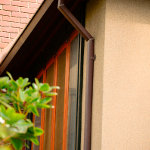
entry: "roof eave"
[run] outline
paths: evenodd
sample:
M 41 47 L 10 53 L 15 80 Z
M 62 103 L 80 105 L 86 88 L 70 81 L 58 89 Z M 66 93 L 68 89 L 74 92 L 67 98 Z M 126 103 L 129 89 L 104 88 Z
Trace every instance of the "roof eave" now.
M 8 65 L 19 50 L 20 48 L 24 43 L 29 36 L 40 20 L 48 9 L 54 0 L 45 0 L 41 5 L 39 9 L 37 11 L 33 17 L 22 32 L 21 32 L 15 40 L 14 39 L 12 43 L 10 43 L 10 45 L 3 51 L 5 52 L 1 55 L 0 64 L 0 75 L 2 74 Z

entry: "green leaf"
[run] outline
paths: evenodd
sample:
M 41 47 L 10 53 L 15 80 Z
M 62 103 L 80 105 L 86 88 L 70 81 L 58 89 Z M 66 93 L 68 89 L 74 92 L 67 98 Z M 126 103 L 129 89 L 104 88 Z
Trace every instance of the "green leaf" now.
M 35 145 L 39 145 L 39 141 L 38 141 L 37 137 L 32 138 L 30 139 Z
M 24 102 L 25 98 L 25 95 L 22 89 L 19 89 L 19 95 L 22 102 Z
M 14 80 L 12 76 L 9 72 L 6 72 L 10 79 L 13 80 Z
M 31 96 L 32 94 L 32 93 L 36 92 L 35 88 L 34 90 L 31 86 L 25 90 L 25 94 L 28 94 L 26 95 Z
M 17 79 L 16 82 L 20 88 L 21 87 L 22 87 L 24 81 L 22 77 L 19 77 L 18 81 Z
M 34 83 L 32 84 L 33 88 L 37 90 L 38 88 L 38 86 Z
M 46 84 L 40 84 L 40 91 L 45 92 L 49 92 L 50 91 L 50 87 L 49 84 L 45 83 Z
M 29 140 L 30 140 L 30 139 L 35 137 L 34 134 L 34 127 L 32 126 L 33 127 L 29 127 L 26 133 L 17 134 L 20 136 L 17 136 L 21 139 L 26 140 L 24 139 Z
M 30 82 L 27 82 L 30 80 L 27 78 L 25 78 L 23 82 L 23 87 L 27 87 L 26 86 L 30 85 Z
M 5 120 L 9 120 L 10 119 L 8 115 L 6 114 L 6 110 L 4 106 L 2 104 L 0 107 L 0 116 Z
M 11 137 L 11 141 L 15 150 L 21 150 L 25 140 L 27 140 L 31 141 L 37 145 L 39 144 L 37 137 L 43 134 L 43 130 L 34 126 L 35 125 L 31 122 L 32 121 L 27 119 L 27 114 L 31 112 L 37 116 L 39 116 L 38 108 L 53 108 L 53 106 L 49 104 L 52 99 L 52 96 L 58 95 L 57 94 L 54 89 L 59 89 L 59 87 L 55 86 L 49 86 L 49 84 L 45 83 L 40 83 L 36 78 L 34 83 L 29 86 L 28 86 L 30 83 L 28 78 L 24 78 L 20 77 L 15 81 L 12 77 L 10 73 L 7 73 L 9 77 L 4 77 L 0 78 L 0 115 L 1 119 L 0 128 L 0 140 L 4 140 L 3 139 L 8 137 L 9 136 Z M 10 142 L 10 138 L 9 137 L 8 142 Z M 3 132 L 6 131 L 5 133 Z
M 38 88 L 40 87 L 40 84 L 38 79 L 36 78 L 35 77 L 35 82 Z
M 8 101 L 4 101 L 6 100 L 0 97 L 0 103 L 4 105 L 4 106 L 8 108 L 13 108 L 6 102 Z
M 17 128 L 17 132 L 20 133 L 26 133 L 28 129 L 29 128 L 33 126 L 33 123 L 29 120 L 19 120 L 19 121 L 13 124 L 12 125 L 12 126 Z
M 37 107 L 40 108 L 51 108 L 51 106 L 46 104 L 37 104 Z
M 40 104 L 46 104 L 52 100 L 52 98 L 50 97 L 46 97 L 42 99 L 41 98 Z
M 1 77 L 0 80 L 0 89 L 3 89 L 7 87 L 9 80 L 9 78 L 7 77 Z
M 39 128 L 35 127 L 34 130 L 34 134 L 35 136 L 39 136 L 43 134 L 43 130 Z
M 31 97 L 33 98 L 40 97 L 41 97 L 41 93 L 40 95 L 39 91 L 34 91 L 36 92 L 32 93 Z
M 39 99 L 40 98 L 35 98 L 31 100 L 30 103 L 33 103 L 38 101 Z
M 50 89 L 51 92 L 53 89 L 58 89 L 59 91 L 60 87 L 58 86 L 51 86 Z
M 24 80 L 21 76 L 16 82 L 17 83 L 19 87 L 23 88 L 29 85 L 31 83 L 27 81 L 30 79 L 26 78 Z
M 44 95 L 49 96 L 56 96 L 58 94 L 55 92 L 49 92 L 51 93 L 47 93 Z
M 16 111 L 18 111 L 18 105 L 15 103 L 13 103 L 13 105 Z
M 5 123 L 12 124 L 20 120 L 25 118 L 25 115 L 24 114 L 16 113 L 14 109 L 15 108 L 11 108 L 5 109 L 4 106 L 1 106 L 0 109 L 0 116 L 7 122 Z
M 29 104 L 28 109 L 30 109 L 31 112 L 37 116 L 39 116 L 38 110 L 37 110 L 36 106 L 32 105 L 30 105 Z
M 12 93 L 10 97 L 14 100 L 12 101 L 20 102 L 20 101 L 14 93 Z
M 15 132 L 10 129 L 10 128 L 3 124 L 0 124 L 0 140 L 2 138 L 3 139 L 9 136 L 14 136 L 15 134 Z
M 16 150 L 22 150 L 23 145 L 23 141 L 19 139 L 14 138 L 10 138 L 12 139 L 10 140 L 12 144 L 15 149 Z
M 17 83 L 15 81 L 11 80 L 10 83 L 10 85 L 13 91 L 17 91 L 18 87 Z

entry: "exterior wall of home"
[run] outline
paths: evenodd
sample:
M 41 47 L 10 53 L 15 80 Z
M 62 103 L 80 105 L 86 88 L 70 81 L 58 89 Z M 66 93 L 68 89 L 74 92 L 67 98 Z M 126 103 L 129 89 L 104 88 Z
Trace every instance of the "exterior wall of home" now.
M 2 50 L 7 47 L 7 46 L 11 41 L 17 37 L 19 33 L 23 30 L 28 23 L 29 21 L 35 13 L 38 8 L 41 4 L 43 0 L 0 0 L 0 54 Z
M 103 2 L 99 0 L 90 0 L 87 5 L 86 18 L 86 28 L 92 33 L 96 40 L 95 42 L 96 62 L 95 60 L 94 83 L 93 107 L 92 136 L 92 150 L 141 150 L 150 149 L 150 77 L 150 7 L 150 0 L 107 0 Z M 83 148 L 83 141 L 82 143 L 82 150 Z M 85 70 L 86 65 L 84 67 Z M 82 128 L 84 128 L 84 124 Z M 84 103 L 83 108 L 84 110 Z M 84 122 L 84 115 L 83 120 Z
M 86 10 L 86 17 L 85 21 L 86 27 L 90 33 L 94 36 L 95 40 L 95 49 L 96 57 L 94 69 L 94 91 L 93 100 L 94 98 L 93 105 L 93 113 L 92 132 L 92 150 L 99 150 L 99 149 L 101 146 L 101 138 L 102 132 L 101 134 L 102 122 L 102 110 L 103 90 L 103 79 L 104 53 L 104 45 L 105 25 L 105 0 L 90 0 L 87 5 Z M 83 104 L 82 111 L 83 109 L 82 116 L 82 140 L 81 145 L 83 150 L 84 126 L 85 106 L 85 89 L 86 69 L 86 65 L 84 65 L 84 78 L 83 85 L 84 83 L 83 92 Z M 85 41 L 85 52 L 84 56 L 85 56 L 84 60 L 84 64 L 86 64 L 86 55 L 87 55 L 86 51 L 87 47 L 87 43 Z
M 150 48 L 150 0 L 107 0 L 106 9 L 105 39 L 104 61 L 103 100 L 103 110 L 102 133 L 102 150 L 114 149 L 125 150 L 141 150 L 150 149 L 150 106 Z

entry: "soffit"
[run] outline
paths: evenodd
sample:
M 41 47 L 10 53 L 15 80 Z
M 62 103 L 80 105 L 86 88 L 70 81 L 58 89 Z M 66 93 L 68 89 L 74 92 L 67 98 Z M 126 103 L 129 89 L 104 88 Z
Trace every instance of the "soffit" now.
M 14 72 L 14 75 L 18 76 L 22 75 L 23 71 L 25 73 L 30 65 L 32 65 L 36 59 L 42 52 L 45 47 L 43 45 L 49 44 L 49 39 L 53 38 L 53 37 L 56 33 L 56 31 L 62 32 L 60 31 L 59 30 L 61 26 L 67 27 L 69 28 L 64 30 L 69 33 L 73 29 L 69 26 L 71 26 L 57 9 L 57 0 L 45 0 L 35 15 L 25 29 L 20 36 L 15 42 L 10 49 L 10 51 L 5 59 L 2 63 L 0 67 L 0 74 L 2 75 L 7 71 Z M 66 6 L 73 10 L 81 4 L 81 3 L 85 1 L 86 0 L 75 0 L 77 1 L 71 0 L 65 0 Z M 64 37 L 68 35 L 64 33 L 63 33 L 59 36 Z M 50 55 L 50 52 L 43 51 L 46 53 Z M 57 41 L 57 37 L 54 37 L 54 41 L 56 39 Z M 42 62 L 39 62 L 39 66 L 40 64 Z
M 12 59 L 16 54 L 19 50 L 20 48 L 29 36 L 30 34 L 36 26 L 40 20 L 46 12 L 54 0 L 45 0 L 40 7 L 33 17 L 29 23 L 19 36 L 10 44 L 5 52 L 7 52 L 3 55 L 6 55 L 5 59 L 1 62 L 0 67 L 0 75 L 3 72 Z M 5 54 L 8 53 L 7 55 Z

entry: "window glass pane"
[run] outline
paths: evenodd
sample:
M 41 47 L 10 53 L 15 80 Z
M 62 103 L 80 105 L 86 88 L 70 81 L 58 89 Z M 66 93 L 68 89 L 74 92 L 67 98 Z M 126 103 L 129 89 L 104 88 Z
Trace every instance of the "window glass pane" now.
M 66 50 L 64 50 L 58 58 L 58 70 L 57 85 L 60 86 L 60 90 L 58 90 L 58 94 L 56 104 L 56 117 L 55 134 L 55 150 L 62 150 L 63 138 L 63 123 L 64 107 L 64 96 L 65 80 L 65 73 L 66 57 Z
M 41 109 L 38 109 L 39 115 L 39 117 L 35 116 L 35 121 L 34 119 L 35 126 L 41 128 Z M 33 150 L 39 150 L 40 146 L 41 145 L 36 146 L 38 145 L 33 144 Z M 39 82 L 43 82 L 43 78 L 42 76 L 39 80 Z M 40 136 L 38 136 L 38 139 L 40 143 Z
M 52 114 L 52 109 L 45 109 L 45 123 L 44 132 L 45 130 L 44 135 L 44 150 L 50 150 L 51 134 L 51 128 Z M 54 64 L 53 64 L 48 68 L 46 76 L 46 82 L 50 84 L 51 87 L 53 85 L 54 73 Z
M 69 94 L 68 115 L 68 135 L 67 146 L 67 150 L 75 150 L 76 136 L 76 124 L 77 108 L 77 86 L 78 70 L 78 44 L 78 37 L 77 37 L 72 41 L 71 45 L 70 56 L 70 71 L 69 88 Z

